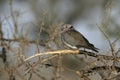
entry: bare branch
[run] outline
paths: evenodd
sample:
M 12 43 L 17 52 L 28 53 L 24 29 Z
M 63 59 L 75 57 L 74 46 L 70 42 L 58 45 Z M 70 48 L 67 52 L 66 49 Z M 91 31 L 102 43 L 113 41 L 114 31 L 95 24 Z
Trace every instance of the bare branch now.
M 110 41 L 108 35 L 105 33 L 106 32 L 102 30 L 98 25 L 99 24 L 96 24 L 100 31 L 102 32 L 106 39 L 109 44 L 111 51 L 113 56 L 115 57 L 114 49 Z
M 56 50 L 58 51 L 45 52 L 33 55 L 34 56 L 31 56 L 24 60 L 25 62 L 35 57 L 37 57 L 45 55 L 60 55 L 65 54 L 63 55 L 68 54 L 79 54 L 81 52 L 78 50 Z
M 80 71 L 76 71 L 76 73 L 79 77 L 80 75 L 80 78 L 84 78 L 84 80 L 92 80 L 88 78 L 89 77 L 85 75 L 81 72 Z
M 10 3 L 10 12 L 11 14 L 14 27 L 15 34 L 14 35 L 15 39 L 16 37 L 15 33 L 16 34 L 18 34 L 18 28 L 17 19 L 16 21 L 15 16 L 13 10 L 13 0 L 10 0 L 9 5 Z

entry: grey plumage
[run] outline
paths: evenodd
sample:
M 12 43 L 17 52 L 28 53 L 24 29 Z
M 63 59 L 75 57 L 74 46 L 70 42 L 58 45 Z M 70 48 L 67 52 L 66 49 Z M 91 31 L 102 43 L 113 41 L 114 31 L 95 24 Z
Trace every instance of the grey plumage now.
M 76 31 L 72 25 L 68 24 L 64 25 L 61 29 L 61 38 L 64 44 L 73 49 L 85 48 L 88 49 L 92 50 L 96 52 L 98 52 L 99 49 L 95 47 L 94 46 L 93 44 L 89 43 L 89 42 L 80 32 Z

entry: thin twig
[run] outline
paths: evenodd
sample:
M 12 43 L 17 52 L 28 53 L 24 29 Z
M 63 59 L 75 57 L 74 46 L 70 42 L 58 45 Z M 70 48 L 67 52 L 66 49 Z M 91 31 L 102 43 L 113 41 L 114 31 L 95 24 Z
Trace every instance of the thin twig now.
M 97 25 L 99 24 L 96 24 L 100 31 L 102 32 L 106 39 L 109 44 L 111 51 L 113 56 L 115 57 L 114 49 L 110 41 L 108 35 Z
M 13 11 L 13 0 L 10 0 L 9 5 L 10 3 L 10 12 L 11 14 L 14 27 L 15 33 L 16 34 L 18 34 L 18 29 L 17 20 L 15 18 Z M 16 38 L 15 34 L 14 36 Z
M 120 71 L 120 67 L 114 66 L 97 66 L 99 67 L 94 67 L 87 70 L 82 70 L 83 74 L 87 74 L 92 73 L 95 71 L 101 71 L 104 70 L 102 71 L 108 70 L 112 70 L 117 72 L 118 74 Z
M 88 76 L 84 75 L 82 72 L 78 71 L 76 71 L 76 73 L 80 78 L 84 78 L 84 80 L 90 80 L 92 79 L 88 78 Z
M 44 59 L 41 61 L 39 61 L 32 65 L 33 66 L 29 68 L 26 72 L 26 73 L 30 72 L 33 68 L 39 64 L 41 64 L 50 60 L 54 58 L 59 56 L 60 55 L 55 55 Z

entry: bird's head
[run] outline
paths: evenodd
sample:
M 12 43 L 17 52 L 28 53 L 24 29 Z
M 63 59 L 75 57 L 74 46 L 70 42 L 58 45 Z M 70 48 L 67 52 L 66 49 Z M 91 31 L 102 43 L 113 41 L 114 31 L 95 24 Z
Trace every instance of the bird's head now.
M 61 29 L 61 33 L 63 33 L 70 30 L 73 30 L 75 28 L 70 24 L 66 24 L 62 26 Z

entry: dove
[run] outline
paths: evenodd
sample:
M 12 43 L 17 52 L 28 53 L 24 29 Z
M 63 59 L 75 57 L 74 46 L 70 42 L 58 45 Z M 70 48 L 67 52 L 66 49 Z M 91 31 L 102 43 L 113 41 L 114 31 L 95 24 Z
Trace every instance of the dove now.
M 97 52 L 98 52 L 99 49 L 95 47 L 94 46 L 94 45 L 89 42 L 80 32 L 76 31 L 72 25 L 70 24 L 65 24 L 65 25 L 61 27 L 61 39 L 63 43 L 67 46 L 72 49 L 78 49 L 82 48 L 91 50 Z

